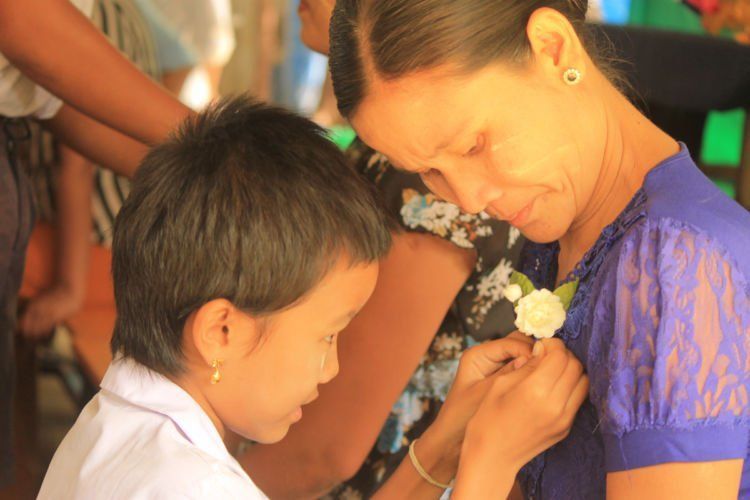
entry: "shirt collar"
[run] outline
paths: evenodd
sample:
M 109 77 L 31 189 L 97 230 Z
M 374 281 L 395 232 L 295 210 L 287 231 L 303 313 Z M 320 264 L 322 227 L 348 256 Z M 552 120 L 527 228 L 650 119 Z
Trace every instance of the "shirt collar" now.
M 164 376 L 127 357 L 117 356 L 109 366 L 101 384 L 101 389 L 115 395 L 133 405 L 162 415 L 170 419 L 190 442 L 213 457 L 227 464 L 234 471 L 242 476 L 249 478 L 237 461 L 231 456 L 212 421 L 199 405 L 186 391 Z

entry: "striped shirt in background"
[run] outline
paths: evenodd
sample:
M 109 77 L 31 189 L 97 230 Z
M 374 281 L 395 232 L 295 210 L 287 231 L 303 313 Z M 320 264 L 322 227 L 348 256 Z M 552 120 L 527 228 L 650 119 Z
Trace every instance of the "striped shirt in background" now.
M 96 0 L 91 20 L 125 56 L 146 74 L 155 79 L 159 78 L 159 66 L 151 33 L 140 11 L 132 0 Z M 130 186 L 129 180 L 105 169 L 99 167 L 95 169 L 92 199 L 92 216 L 93 220 L 92 243 L 99 245 L 111 247 L 113 222 L 129 192 Z M 37 124 L 32 124 L 32 145 L 31 158 L 29 163 L 39 219 L 54 223 L 56 210 L 54 192 L 55 166 L 58 160 L 55 141 L 49 133 L 43 131 Z

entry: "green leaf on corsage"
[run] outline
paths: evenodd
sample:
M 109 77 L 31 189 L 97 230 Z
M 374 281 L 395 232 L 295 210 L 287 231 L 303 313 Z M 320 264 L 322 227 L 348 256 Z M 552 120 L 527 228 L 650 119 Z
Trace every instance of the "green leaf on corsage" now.
M 569 308 L 577 290 L 579 284 L 579 280 L 577 278 L 576 280 L 566 283 L 554 290 L 553 294 L 560 298 L 564 308 L 566 312 Z

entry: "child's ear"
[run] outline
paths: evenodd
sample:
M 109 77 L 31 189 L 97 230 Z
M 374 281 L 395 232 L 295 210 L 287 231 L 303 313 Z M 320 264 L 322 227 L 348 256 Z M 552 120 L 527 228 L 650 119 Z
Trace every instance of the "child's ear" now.
M 240 346 L 255 340 L 258 330 L 257 320 L 239 310 L 229 301 L 225 299 L 214 299 L 204 304 L 195 312 L 187 334 L 204 361 L 209 365 L 215 360 L 225 360 L 232 357 L 232 352 L 236 351 Z M 253 339 L 245 339 L 249 335 Z

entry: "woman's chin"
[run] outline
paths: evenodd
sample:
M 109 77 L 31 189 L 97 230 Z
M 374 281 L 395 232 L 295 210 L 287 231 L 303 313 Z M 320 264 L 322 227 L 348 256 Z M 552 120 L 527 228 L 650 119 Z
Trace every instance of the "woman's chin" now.
M 566 231 L 551 226 L 547 224 L 543 221 L 535 221 L 530 223 L 526 226 L 519 229 L 521 233 L 526 239 L 539 244 L 545 244 L 554 242 L 560 240 L 564 235 Z

